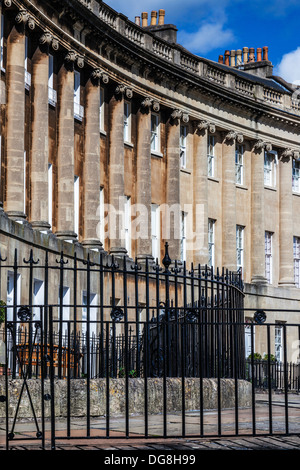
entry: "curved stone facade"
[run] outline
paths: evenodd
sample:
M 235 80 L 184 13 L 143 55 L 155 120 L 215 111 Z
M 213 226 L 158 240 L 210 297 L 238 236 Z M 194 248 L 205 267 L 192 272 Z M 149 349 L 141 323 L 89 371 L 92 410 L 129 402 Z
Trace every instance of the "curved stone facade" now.
M 300 220 L 296 216 L 300 210 L 299 130 L 300 118 L 299 99 L 293 86 L 272 75 L 272 67 L 265 48 L 263 57 L 258 49 L 256 62 L 252 50 L 235 51 L 216 62 L 195 56 L 176 43 L 176 26 L 164 24 L 164 11 L 153 12 L 149 26 L 145 12 L 134 23 L 99 0 L 68 0 L 64 2 L 41 0 L 3 0 L 1 4 L 2 23 L 1 94 L 1 199 L 6 215 L 17 223 L 28 224 L 30 229 L 53 234 L 62 241 L 80 243 L 83 247 L 138 259 L 161 257 L 165 240 L 169 242 L 171 259 L 242 270 L 246 288 L 246 306 L 257 308 L 299 308 L 298 272 L 293 268 L 298 264 L 297 248 L 300 243 Z M 299 321 L 296 313 L 271 313 L 268 320 Z M 1 249 L 10 252 L 10 234 L 1 229 Z M 136 224 L 144 236 L 134 236 Z

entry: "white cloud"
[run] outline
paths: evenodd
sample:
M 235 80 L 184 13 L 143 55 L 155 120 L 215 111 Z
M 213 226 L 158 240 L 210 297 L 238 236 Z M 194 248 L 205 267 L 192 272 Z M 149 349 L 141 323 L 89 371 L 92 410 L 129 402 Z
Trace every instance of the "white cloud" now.
M 286 54 L 282 58 L 280 63 L 275 67 L 274 73 L 282 77 L 288 82 L 296 84 L 300 84 L 300 46 L 297 49 Z
M 179 32 L 178 39 L 179 41 L 185 48 L 194 53 L 200 54 L 204 54 L 217 48 L 223 46 L 228 47 L 228 44 L 234 40 L 234 35 L 232 31 L 228 29 L 223 29 L 223 23 L 205 23 L 195 32 L 190 33 L 185 31 Z

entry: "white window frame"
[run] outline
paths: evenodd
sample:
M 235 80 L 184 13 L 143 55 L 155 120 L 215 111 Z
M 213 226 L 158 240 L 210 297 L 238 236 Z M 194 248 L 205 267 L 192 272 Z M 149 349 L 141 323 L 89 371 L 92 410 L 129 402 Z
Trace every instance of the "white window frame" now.
M 237 270 L 241 269 L 243 272 L 244 266 L 244 227 L 240 225 L 236 225 L 236 244 L 237 264 Z
M 129 196 L 125 196 L 124 211 L 124 227 L 125 247 L 126 248 L 129 258 L 131 255 L 131 197 Z
M 209 177 L 214 177 L 215 175 L 215 136 L 210 134 L 208 134 L 207 141 L 207 173 Z
M 4 63 L 4 16 L 5 15 L 1 14 L 1 28 L 0 45 L 0 67 L 3 72 L 5 72 Z
M 182 211 L 181 214 L 181 261 L 186 261 L 187 247 L 186 241 L 187 231 L 187 213 Z
M 80 191 L 80 180 L 79 176 L 74 176 L 74 231 L 79 237 L 79 217 Z
M 104 92 L 104 88 L 100 87 L 100 106 L 99 110 L 100 116 L 100 132 L 104 132 L 105 116 L 105 105 Z
M 78 121 L 82 121 L 84 114 L 84 109 L 82 105 L 80 103 L 80 85 L 81 79 L 80 72 L 76 70 L 74 72 L 74 118 L 78 120 Z
M 157 113 L 151 113 L 151 152 L 154 153 L 160 153 L 160 115 Z
M 274 187 L 276 186 L 276 181 L 277 159 L 277 152 L 275 151 L 265 151 L 264 158 L 264 184 L 265 186 Z
M 180 128 L 180 161 L 181 167 L 182 169 L 186 169 L 187 159 L 187 126 L 183 125 L 181 125 Z
M 215 263 L 215 220 L 209 218 L 208 221 L 208 266 L 213 267 L 214 267 Z
M 12 271 L 8 271 L 7 274 L 7 295 L 6 299 L 7 309 L 7 320 L 12 322 L 13 318 L 14 295 L 14 272 Z M 21 306 L 21 274 L 18 273 L 16 278 L 17 280 L 16 284 L 17 286 L 17 295 L 16 293 L 17 306 Z
M 99 196 L 99 219 L 100 229 L 99 233 L 100 237 L 100 241 L 102 242 L 104 248 L 105 242 L 105 225 L 104 227 L 105 218 L 104 203 L 105 205 L 104 196 L 104 188 L 102 187 L 100 187 Z
M 151 204 L 151 228 L 152 250 L 152 255 L 154 259 L 160 261 L 160 209 L 159 205 L 155 204 Z
M 241 144 L 236 144 L 235 159 L 235 176 L 236 184 L 244 185 L 244 146 Z
M 294 276 L 295 286 L 300 289 L 300 237 L 293 236 L 293 248 L 294 268 Z
M 275 358 L 278 362 L 282 362 L 283 358 L 283 328 L 282 324 L 283 323 L 275 322 L 275 335 L 274 342 L 275 354 Z
M 50 225 L 50 229 L 52 226 L 53 212 L 53 168 L 52 164 L 48 163 L 48 222 Z
M 54 90 L 53 80 L 54 70 L 54 58 L 52 54 L 49 54 L 49 63 L 48 68 L 49 66 L 48 73 L 48 100 L 49 104 L 55 107 L 57 102 L 57 94 L 56 90 Z
M 26 151 L 24 151 L 23 164 L 24 173 L 23 174 L 23 187 L 24 195 L 23 206 L 24 214 L 26 214 L 26 162 L 27 158 Z
M 44 282 L 38 279 L 34 278 L 33 283 L 33 308 L 34 320 L 41 320 L 41 308 L 44 304 Z
M 71 320 L 70 319 L 70 288 L 67 286 L 63 286 L 62 291 L 63 289 L 62 309 L 62 332 L 63 336 L 67 331 L 67 323 L 64 322 Z M 58 310 L 60 315 L 60 287 L 59 285 L 58 302 L 58 306 L 59 304 Z
M 130 102 L 125 100 L 124 103 L 124 142 L 127 143 L 131 143 L 131 104 Z
M 93 293 L 90 293 L 90 327 L 89 332 L 91 336 L 97 334 L 97 309 L 96 307 L 98 302 L 97 299 L 97 294 Z M 83 290 L 82 295 L 82 331 L 83 335 L 85 335 L 87 331 L 87 292 Z M 84 342 L 85 338 L 83 338 Z
M 299 193 L 300 193 L 300 160 L 297 160 L 293 159 L 292 179 L 292 187 L 294 192 Z
M 272 284 L 273 272 L 272 274 L 273 266 L 272 258 L 273 244 L 273 233 L 266 230 L 265 235 L 265 276 L 269 284 Z
M 24 59 L 25 79 L 25 89 L 28 90 L 30 89 L 31 83 L 31 75 L 28 71 L 28 40 L 29 42 L 27 34 L 26 36 L 25 34 L 25 55 Z

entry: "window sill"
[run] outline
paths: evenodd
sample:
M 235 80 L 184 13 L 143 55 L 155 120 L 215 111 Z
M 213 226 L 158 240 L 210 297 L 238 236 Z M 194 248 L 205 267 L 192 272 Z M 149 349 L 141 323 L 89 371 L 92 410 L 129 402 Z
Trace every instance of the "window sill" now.
M 244 186 L 245 185 L 237 184 L 236 182 L 236 188 L 243 190 L 248 190 L 248 187 Z
M 297 197 L 300 197 L 300 192 L 293 191 L 292 194 Z
M 107 136 L 107 134 L 105 130 L 101 129 L 100 130 L 100 135 Z
M 266 186 L 265 184 L 264 189 L 270 190 L 276 192 L 277 190 L 277 188 L 276 187 L 268 186 Z
M 130 142 L 124 142 L 124 145 L 127 147 L 133 148 L 135 146 Z
M 191 170 L 184 168 L 180 168 L 181 173 L 182 172 L 190 175 L 192 173 Z
M 163 158 L 163 154 L 160 152 L 156 152 L 158 151 L 151 150 L 151 156 L 153 156 Z
M 219 183 L 220 181 L 218 178 L 210 176 L 206 177 L 208 178 L 208 180 Z

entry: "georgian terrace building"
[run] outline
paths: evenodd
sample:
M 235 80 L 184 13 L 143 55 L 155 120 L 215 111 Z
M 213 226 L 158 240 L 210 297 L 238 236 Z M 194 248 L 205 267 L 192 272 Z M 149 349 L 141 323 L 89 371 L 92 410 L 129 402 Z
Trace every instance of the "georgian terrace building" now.
M 195 56 L 176 42 L 176 26 L 165 23 L 165 11 L 145 13 L 131 21 L 99 0 L 1 0 L 1 184 L 0 245 L 2 257 L 11 257 L 18 246 L 21 259 L 31 249 L 50 248 L 54 253 L 92 250 L 136 259 L 161 259 L 166 240 L 172 260 L 242 271 L 245 285 L 245 307 L 274 309 L 267 321 L 298 322 L 298 314 L 275 311 L 282 308 L 299 309 L 300 287 L 300 185 L 299 136 L 300 116 L 297 89 L 274 75 L 267 48 L 228 51 L 215 62 Z M 107 237 L 107 212 L 118 209 L 122 215 L 122 231 L 114 220 Z M 133 236 L 138 207 L 145 214 L 140 229 L 147 230 L 143 237 Z M 1 296 L 5 301 L 9 288 L 2 279 Z M 169 217 L 167 210 L 180 207 L 180 212 Z M 165 227 L 170 219 L 170 232 Z M 260 350 L 265 352 L 262 338 Z

